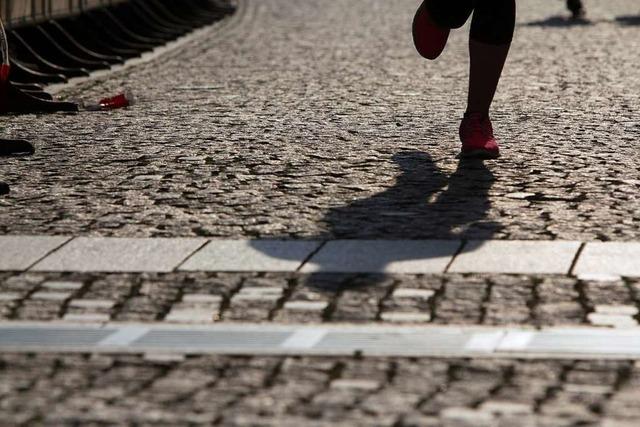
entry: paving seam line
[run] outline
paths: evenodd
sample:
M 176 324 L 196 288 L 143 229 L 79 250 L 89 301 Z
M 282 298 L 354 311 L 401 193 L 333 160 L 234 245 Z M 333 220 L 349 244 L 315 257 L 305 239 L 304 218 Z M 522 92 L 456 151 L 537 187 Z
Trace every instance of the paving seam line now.
M 40 262 L 54 253 L 66 245 L 72 240 L 76 238 L 74 237 L 62 236 L 60 237 L 66 237 L 66 239 L 54 248 L 50 250 L 44 255 L 33 262 L 25 269 L 25 272 L 29 270 Z

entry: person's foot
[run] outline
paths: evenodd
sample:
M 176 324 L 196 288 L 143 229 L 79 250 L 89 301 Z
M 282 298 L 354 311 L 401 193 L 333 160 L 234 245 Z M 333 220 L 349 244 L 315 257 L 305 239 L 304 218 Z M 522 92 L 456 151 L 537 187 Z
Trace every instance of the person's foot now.
M 421 56 L 433 60 L 440 56 L 446 45 L 450 31 L 450 29 L 440 27 L 434 22 L 428 9 L 427 4 L 432 0 L 425 0 L 418 9 L 414 17 L 412 29 L 414 44 Z
M 459 132 L 462 145 L 461 158 L 470 158 L 493 159 L 498 158 L 500 154 L 498 144 L 494 136 L 491 122 L 489 116 L 483 113 L 466 113 L 461 123 Z
M 9 185 L 5 183 L 0 181 L 0 195 L 4 195 L 9 193 L 10 191 Z

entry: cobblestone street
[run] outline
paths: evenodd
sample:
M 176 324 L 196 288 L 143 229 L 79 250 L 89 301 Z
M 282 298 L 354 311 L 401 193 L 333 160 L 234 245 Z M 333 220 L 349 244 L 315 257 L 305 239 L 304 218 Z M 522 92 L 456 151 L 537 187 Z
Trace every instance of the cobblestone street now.
M 470 327 L 640 331 L 640 275 L 629 252 L 611 250 L 628 266 L 612 273 L 588 242 L 640 242 L 640 119 L 640 5 L 634 0 L 586 0 L 590 24 L 565 22 L 564 0 L 519 0 L 516 36 L 491 114 L 503 157 L 482 163 L 459 160 L 458 124 L 464 110 L 468 74 L 467 27 L 452 33 L 446 52 L 435 63 L 422 60 L 413 47 L 410 28 L 418 0 L 240 0 L 234 16 L 197 32 L 151 59 L 55 88 L 63 99 L 96 99 L 127 86 L 139 99 L 131 108 L 106 112 L 0 117 L 0 137 L 30 139 L 38 148 L 33 156 L 0 159 L 0 179 L 11 186 L 10 194 L 0 197 L 0 235 L 22 236 L 110 237 L 133 246 L 135 238 L 184 238 L 184 255 L 168 261 L 174 249 L 155 249 L 168 268 L 118 269 L 42 263 L 72 244 L 63 239 L 17 266 L 8 243 L 0 251 L 10 261 L 0 262 L 0 326 L 34 321 L 60 324 L 281 325 Z M 129 354 L 0 351 L 0 425 L 139 425 L 479 427 L 634 427 L 640 424 L 640 357 L 467 357 L 378 357 L 357 353 L 345 356 L 180 354 L 175 352 Z M 305 270 L 324 247 L 355 239 L 394 242 L 434 239 L 461 242 L 431 258 L 446 258 L 439 269 L 399 271 L 382 264 L 358 271 Z M 207 239 L 279 239 L 311 245 L 299 258 L 263 253 L 292 268 L 224 270 L 194 257 L 206 250 Z M 520 271 L 458 267 L 499 240 L 548 241 L 569 247 L 563 255 L 547 255 L 544 264 L 562 263 L 562 268 Z M 598 274 L 579 274 L 583 259 Z M 232 250 L 238 264 L 250 261 Z

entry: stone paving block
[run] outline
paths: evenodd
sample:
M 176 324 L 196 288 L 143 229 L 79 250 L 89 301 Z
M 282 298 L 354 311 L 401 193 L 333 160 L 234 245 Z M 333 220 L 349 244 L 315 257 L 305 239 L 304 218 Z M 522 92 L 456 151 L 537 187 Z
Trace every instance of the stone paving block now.
M 145 361 L 157 363 L 167 363 L 182 362 L 186 360 L 186 356 L 183 354 L 161 353 L 144 353 L 143 357 Z
M 70 290 L 68 291 L 81 289 L 83 286 L 83 282 L 63 281 L 47 281 L 40 285 L 44 288 L 52 290 Z
M 71 322 L 83 322 L 92 323 L 94 322 L 98 323 L 107 322 L 110 320 L 110 316 L 108 314 L 92 313 L 68 313 L 64 315 L 63 320 Z
M 283 308 L 286 310 L 307 311 L 322 311 L 326 309 L 329 303 L 328 301 L 291 301 L 286 303 L 285 303 Z
M 31 271 L 61 271 L 84 272 L 171 272 L 184 260 L 205 243 L 205 239 L 195 238 L 101 238 L 79 237 L 74 239 L 59 250 L 48 256 L 33 267 Z
M 638 325 L 637 321 L 632 317 L 628 315 L 605 314 L 595 313 L 591 313 L 588 315 L 588 319 L 593 325 L 602 326 L 609 326 L 619 328 L 637 327 Z
M 534 409 L 533 405 L 515 402 L 493 400 L 489 400 L 482 403 L 482 404 L 479 408 L 481 412 L 486 412 L 498 415 L 505 415 L 509 416 L 514 415 L 528 415 L 533 413 Z
M 318 241 L 252 240 L 213 240 L 190 258 L 179 269 L 183 271 L 209 271 L 232 272 L 258 271 L 263 272 L 295 272 L 309 256 L 322 244 Z
M 219 295 L 205 294 L 184 294 L 181 302 L 188 304 L 211 304 L 218 305 L 222 302 L 223 298 Z
M 332 381 L 330 385 L 331 389 L 339 389 L 356 390 L 371 391 L 376 390 L 380 387 L 380 383 L 374 380 L 360 379 L 340 379 Z
M 455 258 L 448 272 L 459 273 L 495 273 L 518 274 L 568 274 L 581 243 L 568 241 L 509 241 L 493 240 L 491 241 L 471 241 L 466 244 L 459 255 Z
M 168 322 L 185 323 L 209 323 L 217 320 L 218 312 L 211 309 L 178 309 L 180 308 L 171 310 L 164 320 Z
M 317 272 L 332 273 L 413 273 L 419 274 L 434 273 L 443 273 L 453 256 L 460 247 L 461 242 L 456 240 L 337 240 L 329 242 L 302 267 L 301 271 L 305 273 L 313 273 Z
M 36 300 L 60 301 L 66 300 L 72 296 L 72 293 L 64 292 L 54 292 L 40 291 L 31 295 L 31 299 Z
M 422 313 L 400 312 L 386 312 L 381 315 L 382 320 L 384 321 L 396 323 L 425 323 L 430 321 L 431 317 L 430 313 Z
M 591 242 L 586 245 L 579 258 L 573 273 L 581 277 L 585 275 L 618 275 L 628 277 L 640 277 L 640 242 Z
M 625 315 L 631 317 L 638 315 L 638 309 L 636 306 L 626 305 L 596 305 L 594 308 L 596 313 L 602 314 L 615 315 Z
M 10 293 L 0 293 L 0 302 L 5 301 L 15 301 L 21 299 L 21 295 L 17 293 L 13 293 L 9 292 Z
M 95 309 L 99 309 L 108 310 L 114 307 L 116 302 L 111 300 L 82 299 L 74 299 L 69 302 L 69 307 L 76 308 Z
M 19 236 L 0 236 L 0 266 L 0 271 L 21 271 L 27 269 L 48 254 L 62 245 L 70 239 L 69 237 L 59 236 Z
M 430 299 L 435 293 L 435 291 L 428 289 L 399 288 L 393 291 L 392 298 L 405 298 L 426 299 Z

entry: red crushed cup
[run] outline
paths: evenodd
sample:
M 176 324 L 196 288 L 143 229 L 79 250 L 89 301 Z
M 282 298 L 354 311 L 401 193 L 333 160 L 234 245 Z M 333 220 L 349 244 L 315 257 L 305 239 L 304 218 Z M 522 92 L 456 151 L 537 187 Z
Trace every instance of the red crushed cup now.
M 130 101 L 125 93 L 112 97 L 103 99 L 98 102 L 102 110 L 110 110 L 127 107 L 131 105 Z

